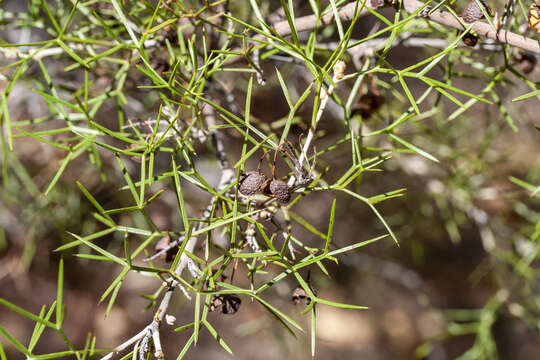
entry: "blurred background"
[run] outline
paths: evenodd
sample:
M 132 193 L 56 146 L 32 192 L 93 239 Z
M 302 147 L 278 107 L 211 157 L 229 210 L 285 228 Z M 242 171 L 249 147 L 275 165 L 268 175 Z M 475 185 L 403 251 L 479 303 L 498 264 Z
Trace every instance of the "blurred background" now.
M 424 116 L 399 126 L 399 136 L 437 157 L 439 163 L 397 148 L 386 135 L 365 137 L 363 141 L 366 157 L 376 153 L 376 149 L 391 149 L 391 156 L 379 166 L 380 172 L 367 172 L 350 188 L 366 197 L 406 188 L 405 195 L 376 204 L 378 209 L 399 239 L 399 248 L 390 237 L 338 257 L 339 265 L 328 261 L 329 277 L 314 266 L 310 274 L 311 285 L 322 299 L 370 307 L 366 310 L 350 310 L 318 305 L 316 359 L 456 359 L 538 359 L 540 352 L 540 284 L 539 279 L 540 223 L 538 194 L 523 184 L 540 184 L 540 137 L 538 117 L 540 106 L 537 97 L 515 103 L 510 100 L 530 90 L 514 59 L 517 75 L 507 70 L 493 88 L 498 97 L 494 105 L 477 103 L 455 117 L 456 104 L 435 94 L 419 106 Z M 92 214 L 95 210 L 74 182 L 79 180 L 106 210 L 133 205 L 128 191 L 119 191 L 126 183 L 112 151 L 100 149 L 100 165 L 84 154 L 71 162 L 47 197 L 44 193 L 65 158 L 65 151 L 20 135 L 13 140 L 13 151 L 2 150 L 3 181 L 0 192 L 0 297 L 36 314 L 55 300 L 59 258 L 65 261 L 64 302 L 68 308 L 64 328 L 75 348 L 83 348 L 89 333 L 97 337 L 96 348 L 112 348 L 135 334 L 150 322 L 155 311 L 147 297 L 160 287 L 159 279 L 130 272 L 109 315 L 105 317 L 106 304 L 97 301 L 121 269 L 113 263 L 98 262 L 73 256 L 90 250 L 83 246 L 56 253 L 54 249 L 74 239 L 68 232 L 83 235 L 99 231 L 102 227 Z M 289 277 L 265 293 L 265 299 L 307 329 L 291 337 L 262 307 L 245 296 L 237 314 L 210 313 L 209 318 L 238 359 L 310 358 L 310 316 L 300 314 L 303 307 L 290 301 L 297 280 Z M 312 191 L 293 207 L 294 212 L 321 232 L 326 234 L 332 201 L 336 199 L 334 242 L 340 248 L 387 233 L 384 227 L 368 206 L 341 192 Z M 266 133 L 279 133 L 289 109 L 274 70 L 277 66 L 296 99 L 312 81 L 304 65 L 269 57 L 261 61 L 267 84 L 253 86 L 251 122 Z M 8 96 L 11 126 L 31 131 L 51 130 L 64 124 L 35 90 L 48 87 L 38 62 L 31 62 Z M 461 45 L 452 60 L 453 85 L 478 95 L 494 75 L 485 68 L 502 66 L 505 60 L 499 52 L 482 49 L 471 50 Z M 390 76 L 373 77 L 383 102 L 357 125 L 364 135 L 387 126 L 410 105 Z M 152 83 L 135 69 L 128 71 L 123 90 L 128 102 L 121 107 L 126 118 L 155 119 L 161 101 L 156 91 L 137 87 Z M 172 180 L 155 181 L 151 191 L 166 191 L 146 209 L 158 229 L 176 231 L 183 228 Z M 161 338 L 168 358 L 176 358 L 191 333 L 172 330 L 193 320 L 193 303 L 177 293 L 168 312 L 176 317 L 175 325 L 161 324 Z M 1 4 L 3 20 L 1 38 L 9 44 L 49 39 L 46 31 L 7 21 L 6 12 L 25 12 L 28 4 L 6 0 Z M 59 94 L 71 94 L 81 86 L 81 73 L 63 71 L 73 61 L 64 55 L 41 58 Z M 315 147 L 322 150 L 344 138 L 343 109 L 330 100 L 317 132 Z M 347 142 L 319 156 L 316 167 L 328 183 L 334 183 L 351 165 L 350 146 Z M 398 69 L 411 65 L 443 49 L 399 43 L 390 50 L 387 61 Z M 203 143 L 195 143 L 195 165 L 200 175 L 213 187 L 219 182 L 220 170 L 212 148 Z M 235 99 L 218 98 L 223 107 L 244 109 L 248 74 L 224 74 L 217 77 Z M 0 325 L 23 344 L 29 340 L 35 323 L 1 307 Z M 202 331 L 198 344 L 187 353 L 190 359 L 229 358 L 208 332 Z M 188 216 L 198 218 L 208 203 L 211 195 L 187 182 L 183 185 Z M 310 96 L 297 114 L 289 139 L 298 150 L 299 137 L 308 133 L 314 96 Z M 113 82 L 115 67 L 100 61 L 90 73 L 93 95 L 105 90 Z M 118 132 L 118 102 L 112 97 L 104 102 L 93 120 Z M 233 165 L 242 154 L 242 135 L 232 128 L 222 130 L 227 157 Z M 66 347 L 59 335 L 47 329 L 35 353 L 61 351 Z M 116 254 L 123 254 L 123 234 L 115 233 L 97 239 L 94 243 Z M 292 234 L 309 246 L 321 246 L 320 239 L 296 221 L 292 221 Z M 115 214 L 116 223 L 143 227 L 146 219 L 136 212 Z M 15 61 L 7 56 L 0 60 L 3 75 L 0 90 L 5 92 L 16 68 L 5 67 Z M 356 26 L 354 36 L 361 39 L 377 25 L 374 16 Z M 168 170 L 170 155 L 159 154 L 155 160 L 155 174 Z M 0 334 L 8 359 L 25 358 Z M 337 40 L 336 30 L 330 27 L 321 32 L 321 43 L 331 44 Z M 343 81 L 335 92 L 345 100 L 355 80 Z M 239 286 L 249 286 L 246 269 L 239 266 L 235 278 Z M 123 156 L 128 172 L 136 177 L 141 164 Z M 410 86 L 416 99 L 426 90 L 426 85 L 412 80 Z M 540 70 L 535 66 L 525 77 L 533 84 L 540 82 Z M 246 162 L 246 169 L 255 169 L 261 152 L 257 152 Z M 425 36 L 447 42 L 444 32 L 433 30 Z M 429 75 L 444 77 L 448 65 L 446 61 Z M 282 270 L 270 265 L 262 281 L 270 279 Z M 352 57 L 347 58 L 347 74 L 359 70 Z M 247 17 L 245 8 L 232 6 L 234 16 Z M 66 140 L 70 135 L 64 133 L 49 137 L 57 141 Z M 281 176 L 290 171 L 279 163 L 276 172 Z M 309 6 L 299 6 L 298 14 L 309 14 Z M 387 9 L 380 12 L 390 18 L 395 11 Z M 271 14 L 279 4 L 264 6 Z M 265 227 L 270 234 L 276 229 L 270 222 Z M 152 53 L 156 59 L 164 52 L 158 48 Z M 218 241 L 223 235 L 215 230 L 213 237 Z M 468 98 L 456 93 L 458 99 L 465 103 Z M 358 96 L 369 91 L 366 84 Z M 155 264 L 168 267 L 162 259 Z M 104 17 L 113 10 L 104 8 Z

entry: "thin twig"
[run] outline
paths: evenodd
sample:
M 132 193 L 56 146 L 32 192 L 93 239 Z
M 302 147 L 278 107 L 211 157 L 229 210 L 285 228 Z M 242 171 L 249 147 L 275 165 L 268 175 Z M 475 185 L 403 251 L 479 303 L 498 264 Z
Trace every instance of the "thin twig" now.
M 318 125 L 330 96 L 334 90 L 334 85 L 330 85 L 327 90 L 323 87 L 321 87 L 319 108 L 317 112 L 315 120 L 310 129 L 303 147 L 298 161 L 298 165 L 300 169 L 297 169 L 297 173 L 301 173 L 301 168 L 304 166 L 304 162 L 309 158 L 307 154 L 309 149 Z M 343 77 L 345 68 L 345 62 L 339 60 L 334 66 L 333 84 L 337 84 Z M 296 175 L 294 175 L 289 178 L 288 184 L 290 187 L 294 186 L 297 179 Z
M 163 355 L 159 334 L 159 326 L 169 306 L 174 289 L 180 285 L 179 280 L 173 279 L 168 283 L 166 294 L 164 295 L 151 323 L 136 335 L 117 347 L 111 352 L 100 360 L 111 359 L 113 355 L 118 353 L 142 338 L 141 344 L 144 345 L 151 337 L 153 341 L 155 350 L 154 356 L 161 359 Z M 235 178 L 235 172 L 230 166 L 225 153 L 223 141 L 220 134 L 215 128 L 216 122 L 215 110 L 209 106 L 203 107 L 203 113 L 209 129 L 211 139 L 216 151 L 216 157 L 221 168 L 221 177 L 217 188 L 218 192 L 227 187 Z M 187 256 L 185 252 L 193 253 L 197 247 L 198 241 L 198 237 L 191 237 L 187 242 L 184 253 L 181 254 L 180 262 L 175 270 L 176 275 L 181 276 L 183 272 L 188 266 L 191 259 Z M 214 196 L 203 212 L 202 218 L 209 218 L 216 199 Z M 196 227 L 198 230 L 203 222 L 199 222 Z M 148 350 L 142 350 L 139 355 Z

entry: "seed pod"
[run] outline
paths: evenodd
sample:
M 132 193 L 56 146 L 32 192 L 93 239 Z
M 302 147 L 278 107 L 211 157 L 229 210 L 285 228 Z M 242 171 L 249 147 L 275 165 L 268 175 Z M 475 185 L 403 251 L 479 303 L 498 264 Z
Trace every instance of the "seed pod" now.
M 240 185 L 239 190 L 243 195 L 250 196 L 256 194 L 260 192 L 263 185 L 267 180 L 266 175 L 257 171 L 251 171 L 247 173 L 242 175 L 240 179 Z
M 299 304 L 302 300 L 304 300 L 306 305 L 310 305 L 311 299 L 303 288 L 299 286 L 294 289 L 292 296 L 292 301 L 295 305 Z
M 378 9 L 384 6 L 385 4 L 385 0 L 370 0 L 370 4 L 372 9 Z
M 368 119 L 381 108 L 385 101 L 384 97 L 377 92 L 372 91 L 368 91 L 367 93 L 361 96 L 357 104 L 352 106 L 351 113 L 351 117 L 358 113 L 361 115 L 364 120 Z
M 270 195 L 276 198 L 278 202 L 285 204 L 289 202 L 291 197 L 290 190 L 288 186 L 284 181 L 278 179 L 274 179 L 270 182 L 269 187 L 269 189 Z
M 534 3 L 530 5 L 529 14 L 529 26 L 533 29 L 535 29 L 540 35 L 540 3 Z
M 170 66 L 167 60 L 162 58 L 154 58 L 151 62 L 150 64 L 153 69 L 160 74 L 166 72 L 170 70 Z
M 468 3 L 463 10 L 462 15 L 463 20 L 467 23 L 472 23 L 484 17 L 483 13 L 480 7 L 476 1 L 471 1 L 473 2 Z M 488 15 L 492 16 L 492 11 L 485 1 L 481 1 L 482 4 L 488 14 Z
M 238 311 L 241 304 L 241 300 L 238 296 L 230 294 L 221 294 L 219 295 L 213 295 L 210 302 L 210 311 L 214 311 L 220 307 L 223 314 L 234 314 Z
M 468 33 L 464 35 L 462 39 L 464 43 L 468 46 L 473 47 L 477 44 L 478 38 L 478 37 L 470 33 Z
M 517 66 L 524 74 L 528 74 L 532 72 L 537 64 L 537 60 L 535 56 L 531 54 L 527 53 L 520 53 L 516 58 L 518 61 Z

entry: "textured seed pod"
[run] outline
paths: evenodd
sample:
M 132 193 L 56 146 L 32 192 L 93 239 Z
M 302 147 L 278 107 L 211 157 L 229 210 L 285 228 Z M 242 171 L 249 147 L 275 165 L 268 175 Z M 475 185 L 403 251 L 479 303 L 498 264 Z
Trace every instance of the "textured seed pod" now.
M 299 287 L 295 288 L 292 294 L 292 301 L 294 305 L 298 305 L 301 301 L 305 301 L 305 304 L 308 305 L 311 303 L 311 299 L 306 292 L 302 287 Z
M 223 314 L 235 314 L 239 309 L 241 304 L 241 300 L 238 296 L 230 294 L 222 294 L 218 295 L 213 295 L 210 302 L 210 306 L 209 310 L 214 311 L 220 308 Z
M 243 175 L 240 180 L 240 184 L 239 191 L 244 195 L 248 196 L 253 195 L 259 193 L 261 188 L 268 178 L 263 174 L 256 171 L 252 171 Z
M 476 21 L 484 17 L 483 13 L 481 9 L 478 4 L 474 1 L 473 1 L 469 3 L 468 3 L 463 10 L 462 15 L 463 20 L 467 23 L 471 23 Z M 486 11 L 490 12 L 489 7 L 487 7 L 485 3 L 482 3 L 486 9 Z
M 530 5 L 529 14 L 529 26 L 534 29 L 540 34 L 540 3 L 534 3 Z
M 537 64 L 537 60 L 535 56 L 527 53 L 523 53 L 518 60 L 518 62 L 517 66 L 524 74 L 528 74 L 532 72 Z
M 465 44 L 471 47 L 473 47 L 477 44 L 478 38 L 478 37 L 470 33 L 468 33 L 464 35 L 462 39 Z
M 461 15 L 461 16 L 466 23 L 471 23 L 484 17 L 482 10 L 478 4 L 473 0 L 465 6 Z M 480 0 L 480 2 L 489 16 L 493 16 L 493 12 L 489 6 L 484 0 Z
M 357 104 L 353 105 L 351 112 L 351 117 L 358 113 L 361 115 L 364 120 L 368 119 L 381 108 L 385 101 L 385 98 L 381 95 L 372 91 L 368 91 L 368 92 L 360 97 Z
M 274 179 L 270 182 L 268 191 L 269 190 L 270 194 L 276 198 L 278 202 L 285 204 L 289 202 L 291 197 L 290 190 L 288 186 L 284 181 L 278 179 Z

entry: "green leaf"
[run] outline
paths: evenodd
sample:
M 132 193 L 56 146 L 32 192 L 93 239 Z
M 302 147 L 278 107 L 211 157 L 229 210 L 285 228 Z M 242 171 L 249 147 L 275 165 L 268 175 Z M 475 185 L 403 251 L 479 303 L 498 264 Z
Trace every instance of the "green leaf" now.
M 367 204 L 372 210 L 387 230 L 390 235 L 394 240 L 397 246 L 398 245 L 399 247 L 399 243 L 396 237 L 390 227 L 379 212 L 377 210 L 369 201 L 368 199 L 347 189 L 342 189 L 340 190 L 350 195 L 359 199 Z
M 134 44 L 137 48 L 141 48 L 139 42 L 128 21 L 122 10 L 121 6 L 118 1 L 119 0 L 111 0 L 111 2 L 121 22 L 124 26 L 132 40 Z
M 15 312 L 24 317 L 53 329 L 56 329 L 56 325 L 47 320 L 43 319 L 42 318 L 31 313 L 21 308 L 2 298 L 0 298 L 0 305 L 2 305 Z
M 334 198 L 332 205 L 329 222 L 328 231 L 326 238 L 325 248 L 324 249 L 324 253 L 327 254 L 329 250 L 332 241 L 333 231 L 335 219 L 335 213 L 336 199 Z
M 294 332 L 287 325 L 282 319 L 284 319 L 290 324 L 299 330 L 303 332 L 303 331 L 302 327 L 283 313 L 258 296 L 256 295 L 250 295 L 254 298 L 266 308 L 285 328 L 291 335 L 295 336 Z
M 418 154 L 427 158 L 428 159 L 438 163 L 440 161 L 439 160 L 430 154 L 424 151 L 412 144 L 397 136 L 393 134 L 389 134 L 390 137 L 406 147 L 411 150 Z
M 8 140 L 9 148 L 11 150 L 13 150 L 13 144 L 11 126 L 10 116 L 7 101 L 6 92 L 2 92 L 1 95 L 1 101 L 2 99 L 1 107 L 2 115 L 3 113 L 4 123 Z
M 231 355 L 233 355 L 233 353 L 229 346 L 228 346 L 218 333 L 208 321 L 205 320 L 201 323 L 203 323 L 210 333 L 215 340 Z
M 129 266 L 126 261 L 118 257 L 98 246 L 89 241 L 87 237 L 85 238 L 79 236 L 73 233 L 69 232 L 67 233 L 71 235 L 84 244 L 106 257 L 120 265 L 124 266 L 125 267 L 129 267 Z
M 74 156 L 74 152 L 69 152 L 65 159 L 49 185 L 44 194 L 45 194 L 46 197 L 58 181 L 63 173 L 67 166 Z
M 22 353 L 28 356 L 30 356 L 30 354 L 28 350 L 9 333 L 1 326 L 0 327 L 0 334 L 1 334 L 18 350 Z
M 179 360 L 183 359 L 189 349 L 193 344 L 195 339 L 195 334 L 193 333 L 188 340 L 181 351 L 176 359 L 177 360 Z
M 540 185 L 536 186 L 519 179 L 511 176 L 509 179 L 510 179 L 510 181 L 519 186 L 531 192 L 531 196 L 533 196 L 537 195 L 540 191 Z
M 187 230 L 189 226 L 189 221 L 187 215 L 187 211 L 186 211 L 184 199 L 182 191 L 181 183 L 179 179 L 178 172 L 179 172 L 176 163 L 175 159 L 175 155 L 173 153 L 172 158 L 172 166 L 175 189 L 175 191 L 180 211 L 184 227 L 184 230 Z
M 63 258 L 61 258 L 59 264 L 58 279 L 57 286 L 56 309 L 56 325 L 59 330 L 62 326 L 63 318 L 63 310 L 62 303 L 63 293 L 64 271 Z
M 340 308 L 351 309 L 356 309 L 354 310 L 363 309 L 369 309 L 369 307 L 363 306 L 353 305 L 335 302 L 322 299 L 318 298 L 314 300 L 318 303 Z
M 529 93 L 524 94 L 515 98 L 512 100 L 513 102 L 518 101 L 524 100 L 532 97 L 539 96 L 540 96 L 540 89 L 533 91 Z

